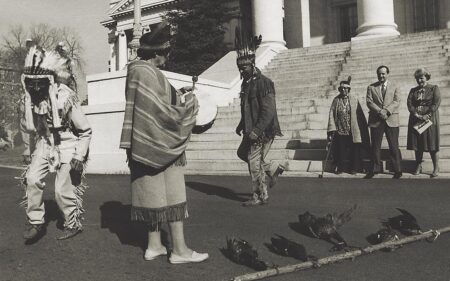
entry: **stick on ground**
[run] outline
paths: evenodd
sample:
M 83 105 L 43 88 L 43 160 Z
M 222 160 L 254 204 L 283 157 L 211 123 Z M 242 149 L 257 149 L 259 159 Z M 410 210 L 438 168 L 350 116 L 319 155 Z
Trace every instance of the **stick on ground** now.
M 438 235 L 443 233 L 450 232 L 450 226 L 436 230 L 432 230 L 416 235 L 403 238 L 395 241 L 391 241 L 369 246 L 362 249 L 322 258 L 314 262 L 310 261 L 276 268 L 258 272 L 247 274 L 235 277 L 230 280 L 237 281 L 259 280 L 267 277 L 280 275 L 312 268 L 320 266 L 334 263 L 348 259 L 352 259 L 359 256 L 372 253 L 391 246 L 397 246 L 431 238 L 437 238 Z

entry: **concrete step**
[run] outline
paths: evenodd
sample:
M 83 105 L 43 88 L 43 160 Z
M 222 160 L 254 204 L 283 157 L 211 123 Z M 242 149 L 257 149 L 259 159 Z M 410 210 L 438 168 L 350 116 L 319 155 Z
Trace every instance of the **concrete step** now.
M 188 160 L 187 169 L 187 174 L 203 174 L 207 171 L 212 174 L 227 174 L 231 173 L 244 174 L 248 174 L 248 168 L 246 163 L 240 160 Z M 320 173 L 323 167 L 325 171 L 331 171 L 334 167 L 332 161 L 321 161 L 299 160 L 286 160 L 282 161 L 278 161 L 286 167 L 287 175 L 290 172 L 315 172 Z M 412 160 L 404 160 L 402 163 L 402 170 L 408 173 L 413 172 L 415 168 L 415 162 Z M 442 159 L 440 162 L 441 173 L 450 173 L 450 159 Z M 425 160 L 422 165 L 424 174 L 431 174 L 433 167 L 430 160 Z M 392 165 L 387 161 L 383 161 L 383 166 L 387 172 Z M 368 169 L 370 163 L 367 161 L 364 162 L 364 168 Z
M 329 98 L 315 99 L 317 100 L 291 97 L 284 99 L 277 96 L 277 107 L 278 115 L 300 115 L 318 113 L 327 116 L 329 111 L 332 100 L 337 94 L 333 93 Z M 226 107 L 219 107 L 218 112 L 217 119 L 222 119 L 226 118 L 239 119 L 241 115 L 240 103 L 236 103 Z M 448 88 L 442 88 L 441 95 L 442 96 L 440 108 L 441 115 L 445 116 L 446 112 L 450 112 L 450 96 L 446 95 Z M 402 103 L 400 106 L 401 119 L 407 119 L 409 115 L 405 102 L 406 98 L 406 91 L 402 97 Z M 367 116 L 368 112 L 365 100 L 366 100 L 365 89 L 362 89 L 359 93 L 358 98 L 363 109 Z M 441 117 L 441 122 L 445 122 L 446 117 Z
M 326 126 L 328 121 L 328 111 L 324 112 L 304 114 L 305 120 L 305 121 L 314 122 L 325 123 L 324 126 Z M 442 107 L 439 114 L 440 116 L 441 125 L 445 125 L 450 124 L 450 107 L 448 106 L 444 106 L 446 107 Z M 410 116 L 409 112 L 406 107 L 400 107 L 399 119 L 402 120 L 406 120 L 406 122 L 406 124 Z M 401 122 L 401 123 L 405 123 L 405 122 Z
M 404 75 L 408 75 L 413 78 L 414 71 L 418 68 L 425 66 L 430 72 L 433 78 L 433 73 L 436 74 L 440 73 L 444 71 L 448 71 L 449 68 L 447 60 L 442 58 L 438 58 L 431 61 L 413 61 L 408 60 L 408 62 L 398 62 L 390 68 L 390 75 L 398 75 L 402 74 Z M 343 75 L 347 76 L 348 74 L 353 75 L 358 75 L 365 74 L 369 73 L 376 78 L 376 71 L 377 67 L 384 63 L 376 62 L 371 63 L 367 61 L 362 61 L 359 63 L 352 63 L 342 65 L 342 70 L 339 76 Z
M 404 36 L 387 38 L 383 38 L 383 40 L 379 40 L 379 38 L 369 39 L 358 41 L 352 42 L 352 50 L 367 49 L 374 49 L 376 50 L 383 46 L 396 47 L 394 48 L 415 45 L 419 46 L 425 44 L 431 45 L 436 44 L 443 41 L 443 34 L 436 34 L 428 36 L 421 33 L 414 33 L 418 36 Z
M 308 64 L 318 62 L 322 63 L 325 62 L 334 61 L 338 61 L 343 59 L 347 56 L 347 52 L 340 52 L 342 53 L 329 54 L 307 55 L 294 56 L 284 57 L 278 57 L 278 56 L 271 61 L 271 65 L 273 63 L 283 63 L 281 64 L 292 62 L 300 62 L 306 64 Z
M 327 133 L 326 125 L 316 122 L 300 122 L 292 124 L 281 124 L 280 126 L 284 137 L 277 137 L 274 142 L 279 148 L 302 148 L 302 144 L 311 140 L 315 141 L 316 143 L 326 139 Z M 236 123 L 221 127 L 214 126 L 206 132 L 200 135 L 193 135 L 192 137 L 191 144 L 196 147 L 203 145 L 213 149 L 221 149 L 222 145 L 233 148 L 238 146 L 241 140 L 241 139 L 235 136 L 235 129 L 237 125 L 237 121 Z M 440 140 L 442 145 L 450 144 L 450 124 L 441 125 L 440 127 L 441 133 Z M 400 146 L 406 146 L 408 126 L 400 126 L 399 133 L 399 142 Z M 223 149 L 227 149 L 224 146 Z
M 283 80 L 275 80 L 273 81 L 275 85 L 275 89 L 282 89 L 295 86 L 302 87 L 300 88 L 307 87 L 315 87 L 332 86 L 332 81 L 336 80 L 331 77 L 327 77 L 315 78 L 308 79 L 308 77 L 303 77 L 305 78 L 294 78 Z
M 340 43 L 329 44 L 323 45 L 310 47 L 302 48 L 297 48 L 284 50 L 280 53 L 281 55 L 302 54 L 319 54 L 331 52 L 336 51 L 342 51 L 346 50 L 350 48 L 350 42 L 342 42 Z
M 274 69 L 273 71 L 269 72 L 265 70 L 263 74 L 267 76 L 273 80 L 283 79 L 289 77 L 300 77 L 304 76 L 313 77 L 333 77 L 338 74 L 340 70 L 340 66 L 326 66 L 316 70 L 310 70 L 302 68 L 298 69 L 298 68 L 290 70 L 285 70 L 281 71 L 280 69 Z
M 375 71 L 378 65 L 386 65 L 390 67 L 395 67 L 390 70 L 394 70 L 396 66 L 397 67 L 416 67 L 417 65 L 426 66 L 441 62 L 444 63 L 447 61 L 447 57 L 442 54 L 437 54 L 426 57 L 419 57 L 415 56 L 405 57 L 401 57 L 388 59 L 380 58 L 371 58 L 361 57 L 348 59 L 345 64 L 344 70 L 346 66 L 352 67 L 357 69 L 361 67 L 363 68 L 366 67 L 373 68 Z
M 327 156 L 327 150 L 324 148 L 321 149 L 320 148 L 316 149 L 301 149 L 289 150 L 292 152 L 287 155 L 288 159 L 293 160 L 325 160 Z M 414 151 L 405 149 L 407 147 L 401 147 L 400 149 L 403 160 L 415 160 L 415 155 Z M 450 159 L 450 147 L 441 147 L 440 150 L 439 155 L 441 159 Z M 381 152 L 381 160 L 389 160 L 390 158 L 389 154 L 389 150 L 387 146 L 383 146 Z M 362 155 L 363 158 L 369 160 L 369 152 L 366 152 L 365 155 Z M 429 153 L 424 153 L 424 159 L 431 159 Z M 279 150 L 274 150 L 277 152 L 283 154 L 283 151 Z
M 327 96 L 314 96 L 310 94 L 312 92 L 304 91 L 297 89 L 291 89 L 291 95 L 286 94 L 284 95 L 277 92 L 276 103 L 277 101 L 277 106 L 286 106 L 290 104 L 293 106 L 308 104 L 312 106 L 324 106 L 329 108 L 331 104 L 332 100 L 337 94 L 336 90 L 329 89 L 323 93 Z M 365 105 L 366 93 L 368 84 L 363 86 L 352 88 L 352 94 L 358 96 L 362 105 Z M 450 104 L 449 100 L 450 96 L 446 94 L 449 90 L 448 86 L 440 86 L 441 96 L 441 106 L 448 105 Z M 401 97 L 401 102 L 406 105 L 406 101 L 407 95 L 411 86 L 411 84 L 408 88 L 400 87 Z M 235 110 L 240 110 L 238 106 Z
M 404 80 L 399 78 L 395 79 L 391 79 L 391 81 L 395 81 L 395 82 L 398 87 L 400 91 L 400 92 L 404 94 L 406 99 L 408 93 L 411 88 L 416 86 L 417 85 L 413 78 L 406 78 L 405 76 Z M 352 83 L 352 92 L 353 90 L 353 86 L 355 89 L 355 93 L 357 89 L 362 88 L 364 93 L 367 89 L 367 86 L 375 82 L 372 78 L 372 80 L 367 79 L 365 82 L 360 80 L 354 83 Z M 450 86 L 450 80 L 446 77 L 437 77 L 432 79 L 432 84 L 437 85 L 441 88 Z
M 329 81 L 330 85 L 318 83 L 303 85 L 294 80 L 284 81 L 280 83 L 276 83 L 277 98 L 283 99 L 288 97 L 309 98 L 316 99 L 314 98 L 326 97 L 336 90 L 331 84 L 331 80 Z M 412 77 L 402 77 L 397 76 L 392 78 L 391 81 L 394 81 L 401 93 L 407 95 L 410 89 L 416 86 L 416 83 Z M 359 79 L 352 83 L 352 92 L 356 92 L 361 88 L 362 92 L 366 92 L 368 86 L 377 80 L 366 78 L 368 79 Z M 443 77 L 436 77 L 431 83 L 440 87 L 450 87 L 450 79 Z M 309 93 L 316 93 L 313 95 Z
M 399 48 L 393 48 L 389 47 L 389 49 L 381 49 L 383 50 L 378 49 L 374 50 L 375 49 L 352 49 L 350 53 L 350 58 L 357 57 L 368 57 L 366 58 L 384 57 L 382 58 L 391 57 L 397 55 L 401 57 L 412 56 L 418 55 L 422 57 L 427 55 L 431 55 L 434 53 L 440 53 L 444 51 L 443 47 L 443 43 L 444 42 L 440 41 L 435 44 L 419 45 L 406 45 Z
M 281 97 L 286 98 L 285 94 L 283 93 L 287 93 L 291 92 L 292 93 L 292 97 L 303 97 L 301 98 L 309 97 L 308 93 L 315 92 L 320 92 L 327 93 L 331 90 L 334 90 L 332 84 L 332 80 L 329 80 L 329 85 L 325 85 L 319 84 L 318 83 L 312 84 L 302 85 L 295 83 L 295 80 L 290 80 L 292 81 L 288 84 L 283 84 L 283 86 L 277 86 L 275 89 L 277 96 L 281 98 Z M 313 95 L 312 98 L 314 98 Z
M 328 151 L 324 148 L 321 149 L 271 149 L 267 155 L 267 159 L 276 160 L 314 160 L 319 161 L 326 160 Z M 188 160 L 234 160 L 238 159 L 237 154 L 237 149 L 224 149 L 222 150 L 211 150 L 207 151 L 193 150 L 187 150 L 186 155 Z M 411 150 L 407 150 L 404 146 L 400 149 L 403 160 L 415 160 L 415 153 Z M 441 147 L 439 154 L 440 159 L 450 159 L 450 147 Z M 389 151 L 388 147 L 382 147 L 381 152 L 381 159 L 384 161 L 390 160 Z M 369 151 L 360 156 L 366 160 L 370 160 Z M 424 160 L 431 160 L 429 153 L 424 153 Z M 328 156 L 331 160 L 330 154 Z
M 309 62 L 304 60 L 281 61 L 276 60 L 272 61 L 269 67 L 267 68 L 270 70 L 276 69 L 284 71 L 291 71 L 304 68 L 305 69 L 311 67 L 312 70 L 321 68 L 332 67 L 343 64 L 344 62 L 344 58 L 339 58 L 341 59 L 327 60 L 318 60 Z
M 371 75 L 376 77 L 376 69 L 379 65 L 377 62 L 376 64 L 370 65 L 366 64 L 360 65 L 347 64 L 343 65 L 342 70 L 338 77 L 344 77 L 350 75 L 360 76 L 370 73 Z M 427 61 L 426 67 L 432 75 L 432 78 L 440 73 L 446 74 L 450 68 L 446 60 L 440 59 L 433 64 Z M 400 65 L 396 65 L 390 68 L 390 74 L 409 74 L 412 78 L 414 72 L 417 68 L 413 66 L 409 66 L 405 64 Z

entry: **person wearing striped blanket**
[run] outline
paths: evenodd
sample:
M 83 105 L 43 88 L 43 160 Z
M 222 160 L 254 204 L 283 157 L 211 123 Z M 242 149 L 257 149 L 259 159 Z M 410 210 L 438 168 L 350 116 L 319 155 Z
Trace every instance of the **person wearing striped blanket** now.
M 137 52 L 140 60 L 131 62 L 127 67 L 126 94 L 126 106 L 121 138 L 120 148 L 126 149 L 131 177 L 131 195 L 132 200 L 131 219 L 135 221 L 140 221 L 148 224 L 148 246 L 144 255 L 144 260 L 152 260 L 160 256 L 165 256 L 169 253 L 161 240 L 161 227 L 162 223 L 168 223 L 173 247 L 168 261 L 172 264 L 202 262 L 208 258 L 208 253 L 198 253 L 189 248 L 185 243 L 183 220 L 188 217 L 184 172 L 186 163 L 185 151 L 193 128 L 195 124 L 198 110 L 198 104 L 194 95 L 190 94 L 185 99 L 181 99 L 181 91 L 177 91 L 158 68 L 164 65 L 169 56 L 170 48 L 170 26 L 162 24 L 152 32 L 144 34 L 140 39 L 140 47 Z M 192 90 L 187 87 L 182 90 Z

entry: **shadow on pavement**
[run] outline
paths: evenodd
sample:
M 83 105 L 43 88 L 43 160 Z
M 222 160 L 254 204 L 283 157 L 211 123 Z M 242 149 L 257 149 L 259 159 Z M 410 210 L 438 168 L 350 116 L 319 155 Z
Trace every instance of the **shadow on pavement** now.
M 197 191 L 204 193 L 208 195 L 214 195 L 227 199 L 235 201 L 243 202 L 247 201 L 249 196 L 252 194 L 248 193 L 236 193 L 230 189 L 222 186 L 213 185 L 199 182 L 187 182 L 186 185 L 190 188 Z
M 131 220 L 131 205 L 124 205 L 120 202 L 116 201 L 105 202 L 100 208 L 101 216 L 101 228 L 107 228 L 110 232 L 115 233 L 118 237 L 121 244 L 131 245 L 132 246 L 139 247 L 144 250 L 147 248 L 147 227 L 143 223 L 133 222 Z
M 299 222 L 289 222 L 288 224 L 291 229 L 298 233 L 306 236 L 312 238 L 316 238 L 311 232 L 309 229 Z

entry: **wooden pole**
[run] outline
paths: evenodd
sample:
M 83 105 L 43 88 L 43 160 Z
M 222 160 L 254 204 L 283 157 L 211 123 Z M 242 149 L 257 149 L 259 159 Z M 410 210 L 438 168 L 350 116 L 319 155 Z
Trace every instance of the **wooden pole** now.
M 314 262 L 310 261 L 271 269 L 243 275 L 235 277 L 230 280 L 234 281 L 238 281 L 259 280 L 264 278 L 308 269 L 334 263 L 348 259 L 353 259 L 359 256 L 372 253 L 391 246 L 397 246 L 431 238 L 437 238 L 438 235 L 443 233 L 450 232 L 450 226 L 433 231 L 431 230 L 420 234 L 406 237 L 395 241 L 391 241 L 369 246 L 365 248 L 328 257 L 322 258 Z

